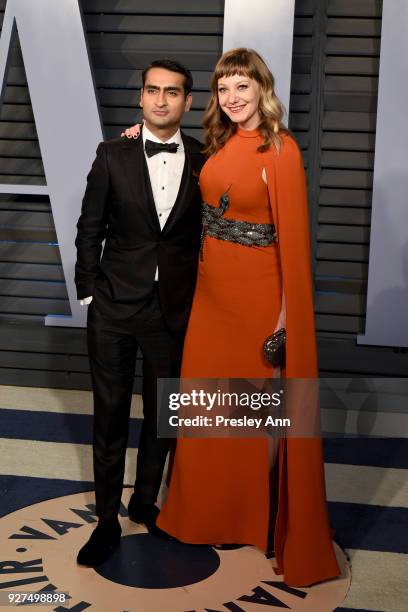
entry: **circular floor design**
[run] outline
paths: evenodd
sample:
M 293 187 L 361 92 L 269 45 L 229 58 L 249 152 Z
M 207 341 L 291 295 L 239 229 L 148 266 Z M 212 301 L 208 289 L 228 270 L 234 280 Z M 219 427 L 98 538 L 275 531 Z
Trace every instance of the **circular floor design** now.
M 92 509 L 94 502 L 94 492 L 86 492 L 44 501 L 19 510 L 0 519 L 0 583 L 3 591 L 23 590 L 33 592 L 49 589 L 51 584 L 58 591 L 68 592 L 71 598 L 63 609 L 76 611 L 91 610 L 98 612 L 200 612 L 207 610 L 245 612 L 268 610 L 294 610 L 298 612 L 329 612 L 343 603 L 350 584 L 350 569 L 343 552 L 336 546 L 336 554 L 342 570 L 342 577 L 308 588 L 296 589 L 289 587 L 273 571 L 274 559 L 268 559 L 258 550 L 249 546 L 231 550 L 219 550 L 206 546 L 192 547 L 178 543 L 161 541 L 147 534 L 145 528 L 129 521 L 126 517 L 121 518 L 122 530 L 121 545 L 112 558 L 97 570 L 76 566 L 76 553 L 89 537 L 95 525 Z M 130 489 L 125 489 L 122 501 L 126 507 L 131 493 Z M 57 606 L 41 606 L 42 611 L 57 610 Z
M 175 541 L 167 541 L 156 538 L 147 533 L 136 533 L 122 537 L 120 546 L 108 561 L 96 569 L 97 573 L 110 581 L 127 586 L 148 589 L 164 589 L 185 587 L 206 580 L 217 571 L 220 565 L 220 558 L 216 551 L 210 546 L 191 546 Z

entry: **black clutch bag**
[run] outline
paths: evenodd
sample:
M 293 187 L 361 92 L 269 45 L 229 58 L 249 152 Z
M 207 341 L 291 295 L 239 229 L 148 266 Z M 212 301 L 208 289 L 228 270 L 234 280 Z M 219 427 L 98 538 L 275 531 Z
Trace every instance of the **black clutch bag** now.
M 285 368 L 286 349 L 285 351 L 286 343 L 286 331 L 283 327 L 276 332 L 266 338 L 263 344 L 263 353 L 265 358 L 272 366 L 276 367 Z

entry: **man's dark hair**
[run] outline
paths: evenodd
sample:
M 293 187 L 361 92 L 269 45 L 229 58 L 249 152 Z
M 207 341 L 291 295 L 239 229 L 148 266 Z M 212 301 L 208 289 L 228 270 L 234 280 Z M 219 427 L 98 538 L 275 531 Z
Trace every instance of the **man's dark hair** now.
M 175 60 L 165 58 L 163 59 L 155 60 L 147 67 L 143 70 L 142 75 L 142 86 L 145 86 L 146 77 L 149 70 L 153 68 L 162 68 L 174 72 L 184 75 L 184 81 L 183 85 L 185 96 L 192 92 L 193 86 L 193 78 L 190 70 L 183 65 L 179 62 Z

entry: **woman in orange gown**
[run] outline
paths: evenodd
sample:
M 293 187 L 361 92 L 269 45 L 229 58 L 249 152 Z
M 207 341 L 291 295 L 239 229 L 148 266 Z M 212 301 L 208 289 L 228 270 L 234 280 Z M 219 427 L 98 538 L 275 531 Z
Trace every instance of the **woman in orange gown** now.
M 318 378 L 314 321 L 306 183 L 301 153 L 294 139 L 282 125 L 282 108 L 274 93 L 273 77 L 259 55 L 249 49 L 236 49 L 225 53 L 216 66 L 212 82 L 212 93 L 204 121 L 205 140 L 210 156 L 200 174 L 200 185 L 204 202 L 214 208 L 220 207 L 220 197 L 228 192 L 229 206 L 223 218 L 274 225 L 278 241 L 267 246 L 249 246 L 205 234 L 195 294 L 184 347 L 181 378 L 271 378 L 271 366 L 263 359 L 262 346 L 266 337 L 281 327 L 286 327 L 286 364 L 284 375 L 288 378 Z M 327 513 L 321 439 L 314 437 L 299 439 L 289 437 L 280 439 L 278 458 L 279 478 L 276 520 L 271 524 L 273 500 L 270 491 L 270 464 L 267 438 L 181 439 L 177 441 L 168 494 L 157 521 L 159 527 L 183 542 L 252 544 L 265 551 L 268 546 L 268 535 L 273 531 L 277 569 L 288 585 L 305 586 L 338 576 L 340 572 L 334 553 Z

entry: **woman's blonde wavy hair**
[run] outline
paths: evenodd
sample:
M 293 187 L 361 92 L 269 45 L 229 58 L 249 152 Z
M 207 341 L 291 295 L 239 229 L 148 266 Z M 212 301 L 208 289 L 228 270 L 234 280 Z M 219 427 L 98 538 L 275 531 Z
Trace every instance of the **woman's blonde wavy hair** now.
M 281 143 L 280 133 L 288 131 L 282 123 L 285 112 L 282 104 L 274 92 L 274 78 L 261 56 L 254 49 L 242 48 L 237 48 L 228 51 L 222 55 L 215 68 L 211 81 L 211 95 L 203 118 L 205 154 L 211 155 L 217 152 L 236 131 L 237 127 L 221 109 L 218 100 L 218 82 L 220 78 L 236 75 L 244 76 L 252 79 L 259 83 L 261 89 L 259 105 L 259 111 L 261 120 L 258 129 L 265 142 L 257 150 L 263 152 L 269 149 L 272 143 L 279 152 Z

